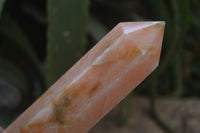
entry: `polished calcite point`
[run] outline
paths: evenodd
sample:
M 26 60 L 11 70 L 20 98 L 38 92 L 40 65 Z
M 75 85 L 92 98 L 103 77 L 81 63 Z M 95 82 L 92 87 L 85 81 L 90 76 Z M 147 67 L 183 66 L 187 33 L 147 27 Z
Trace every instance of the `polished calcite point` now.
M 158 66 L 160 55 L 164 31 L 164 22 L 128 22 L 124 23 L 120 23 L 100 41 L 83 57 L 50 88 L 12 124 L 6 129 L 7 133 L 85 133 L 92 127 L 107 113 L 140 83 Z

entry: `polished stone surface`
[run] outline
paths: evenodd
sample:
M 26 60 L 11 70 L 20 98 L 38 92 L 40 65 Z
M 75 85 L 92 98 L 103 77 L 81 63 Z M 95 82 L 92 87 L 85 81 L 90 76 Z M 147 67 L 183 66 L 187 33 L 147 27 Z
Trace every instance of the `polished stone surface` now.
M 85 133 L 129 93 L 140 83 L 158 66 L 160 55 L 164 31 L 164 22 L 127 22 L 125 23 L 120 23 L 110 32 L 93 48 L 67 72 L 44 94 L 29 108 L 13 123 L 5 130 L 9 133 Z

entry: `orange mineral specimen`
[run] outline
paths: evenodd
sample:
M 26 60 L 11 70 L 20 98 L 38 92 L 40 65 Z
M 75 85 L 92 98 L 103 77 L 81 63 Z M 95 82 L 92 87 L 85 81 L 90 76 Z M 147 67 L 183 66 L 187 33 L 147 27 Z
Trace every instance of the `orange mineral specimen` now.
M 92 127 L 107 113 L 140 83 L 158 66 L 163 38 L 165 22 L 156 21 L 154 22 L 130 22 L 120 23 L 100 41 L 83 57 L 50 88 L 31 106 L 15 121 L 6 129 L 7 133 L 85 133 Z

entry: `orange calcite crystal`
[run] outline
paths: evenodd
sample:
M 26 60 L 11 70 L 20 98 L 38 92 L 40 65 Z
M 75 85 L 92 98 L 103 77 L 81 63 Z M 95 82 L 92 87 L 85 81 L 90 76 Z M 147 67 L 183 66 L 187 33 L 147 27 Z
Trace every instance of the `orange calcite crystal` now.
M 85 133 L 128 94 L 158 66 L 159 61 L 164 30 L 164 22 L 129 22 L 125 23 L 120 23 L 110 32 L 93 48 L 67 72 L 45 93 L 30 107 L 13 123 L 6 129 L 6 133 Z

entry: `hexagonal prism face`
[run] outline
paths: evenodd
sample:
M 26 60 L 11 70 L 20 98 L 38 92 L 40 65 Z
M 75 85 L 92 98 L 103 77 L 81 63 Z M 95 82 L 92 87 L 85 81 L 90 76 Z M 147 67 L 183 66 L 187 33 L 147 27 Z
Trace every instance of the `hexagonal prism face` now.
M 164 22 L 128 22 L 126 23 L 120 23 L 110 32 L 93 48 L 83 57 L 67 72 L 42 96 L 6 130 L 9 133 L 36 133 L 40 132 L 45 133 L 56 133 L 54 132 L 63 133 L 65 132 L 70 133 L 85 133 L 118 103 L 136 87 L 141 82 L 158 66 L 159 61 L 164 30 Z
M 103 52 L 99 55 L 94 64 L 101 64 L 107 61 L 107 60 L 111 61 L 118 60 L 116 61 L 125 60 L 128 58 L 132 61 L 134 61 L 133 55 L 142 56 L 146 58 L 151 55 L 153 60 L 155 60 L 155 64 L 157 64 L 158 66 L 159 59 L 162 43 L 163 36 L 165 23 L 163 22 L 127 22 L 125 23 L 120 23 L 105 37 L 99 42 L 104 41 L 103 45 L 104 44 L 108 44 L 104 42 L 107 41 L 109 45 L 105 48 Z M 142 61 L 141 59 L 140 62 Z

